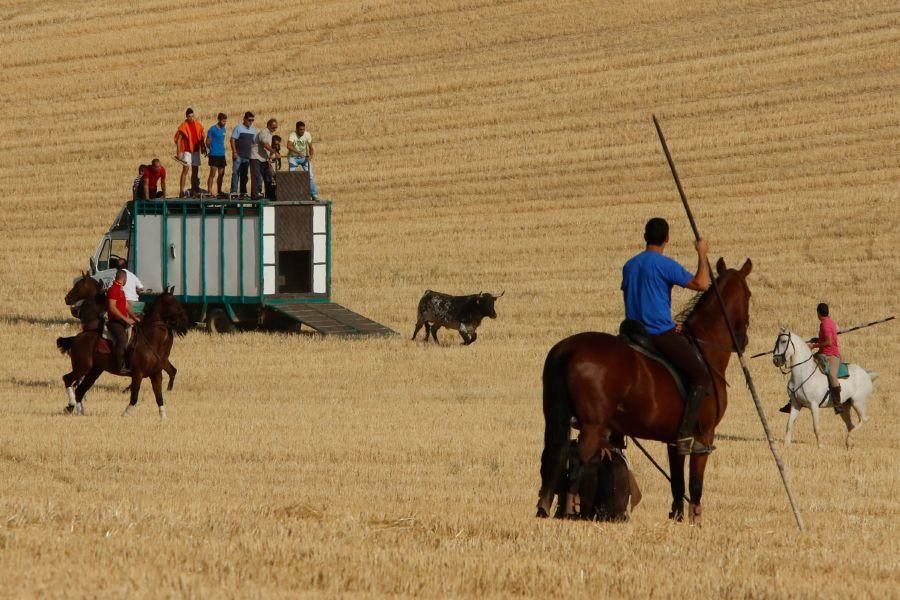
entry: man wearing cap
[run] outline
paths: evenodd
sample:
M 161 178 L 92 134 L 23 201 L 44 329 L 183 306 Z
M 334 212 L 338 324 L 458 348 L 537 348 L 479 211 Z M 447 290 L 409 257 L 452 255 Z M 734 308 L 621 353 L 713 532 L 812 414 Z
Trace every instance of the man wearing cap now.
M 233 128 L 230 143 L 232 154 L 232 174 L 230 192 L 235 197 L 238 193 L 238 186 L 240 182 L 240 196 L 245 198 L 250 160 L 255 150 L 257 131 L 253 124 L 256 118 L 252 112 L 248 111 L 244 113 L 242 122 Z M 251 181 L 251 194 L 259 195 L 255 181 Z
M 205 156 L 207 151 L 204 128 L 200 122 L 195 119 L 193 108 L 186 108 L 185 119 L 175 132 L 174 141 L 176 148 L 176 155 L 183 166 L 180 181 L 180 197 L 184 196 L 188 171 L 191 173 L 191 196 L 199 195 L 199 169 L 201 151 Z

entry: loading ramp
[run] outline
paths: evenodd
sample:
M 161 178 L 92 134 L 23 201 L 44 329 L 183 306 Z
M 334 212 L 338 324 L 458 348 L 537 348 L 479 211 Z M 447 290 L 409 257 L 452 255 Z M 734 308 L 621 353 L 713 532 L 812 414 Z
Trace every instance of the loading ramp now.
M 396 336 L 398 333 L 383 325 L 365 317 L 333 302 L 291 302 L 268 306 L 289 318 L 313 329 L 322 335 L 331 336 Z

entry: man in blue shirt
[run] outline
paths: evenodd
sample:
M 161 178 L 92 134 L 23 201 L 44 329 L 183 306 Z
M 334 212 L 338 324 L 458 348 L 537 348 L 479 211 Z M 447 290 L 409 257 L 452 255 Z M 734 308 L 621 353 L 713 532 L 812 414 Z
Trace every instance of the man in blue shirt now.
M 643 322 L 657 350 L 689 379 L 685 409 L 676 437 L 676 451 L 681 455 L 710 453 L 713 449 L 694 439 L 693 435 L 701 402 L 707 396 L 711 383 L 707 367 L 697 352 L 680 332 L 671 315 L 671 289 L 675 285 L 697 291 L 705 291 L 711 284 L 707 257 L 708 245 L 703 238 L 694 243 L 699 258 L 696 273 L 692 274 L 676 261 L 663 254 L 669 239 L 669 226 L 665 220 L 657 217 L 649 220 L 644 228 L 645 250 L 627 261 L 623 268 L 622 290 L 624 295 L 626 318 Z
M 213 186 L 214 180 L 217 184 L 217 198 L 223 198 L 227 197 L 222 190 L 222 186 L 226 164 L 226 149 L 225 145 L 227 116 L 220 112 L 217 117 L 217 123 L 208 129 L 207 133 L 206 144 L 209 149 L 208 163 L 210 168 L 207 190 L 211 195 L 213 192 Z

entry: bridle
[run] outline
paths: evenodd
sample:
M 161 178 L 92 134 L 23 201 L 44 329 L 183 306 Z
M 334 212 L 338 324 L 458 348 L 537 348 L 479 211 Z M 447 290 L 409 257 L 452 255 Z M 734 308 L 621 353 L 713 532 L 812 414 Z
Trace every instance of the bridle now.
M 791 373 L 793 369 L 814 359 L 814 355 L 803 361 L 787 366 L 787 361 L 786 356 L 790 347 L 796 353 L 796 346 L 795 346 L 790 332 L 780 332 L 776 339 L 775 345 L 772 352 L 773 356 L 773 363 L 776 359 L 780 359 L 781 365 L 776 364 L 783 375 Z M 808 376 L 795 388 L 791 389 L 790 384 L 787 385 L 792 395 L 803 387 L 816 373 L 817 369 L 813 368 L 809 376 Z M 784 346 L 784 351 L 780 353 L 776 352 L 781 342 L 782 338 L 786 338 L 787 342 Z

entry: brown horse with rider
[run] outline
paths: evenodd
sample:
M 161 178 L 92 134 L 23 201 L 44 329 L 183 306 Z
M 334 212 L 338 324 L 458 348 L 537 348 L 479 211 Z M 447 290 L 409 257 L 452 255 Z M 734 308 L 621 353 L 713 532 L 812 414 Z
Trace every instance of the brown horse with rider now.
M 57 346 L 60 351 L 71 356 L 72 371 L 62 377 L 70 400 L 67 411 L 83 415 L 83 400 L 87 392 L 105 370 L 119 376 L 121 366 L 103 338 L 101 328 L 104 299 L 99 282 L 84 274 L 66 296 L 67 305 L 82 301 L 79 313 L 83 323 L 83 330 L 77 336 L 57 338 Z M 168 359 L 175 337 L 185 335 L 189 324 L 187 313 L 169 289 L 146 306 L 142 320 L 134 324 L 134 341 L 130 348 L 130 402 L 124 413 L 129 414 L 137 402 L 141 383 L 144 378 L 150 378 L 159 409 L 160 417 L 165 418 L 166 414 L 162 392 L 162 371 L 169 371 L 171 388 L 175 371 Z
M 679 328 L 671 320 L 669 295 L 672 285 L 700 284 L 693 289 L 705 289 L 701 265 L 696 275 L 661 264 L 658 256 L 650 256 L 630 282 L 627 269 L 622 271 L 627 316 L 641 320 L 654 343 L 662 333 L 683 338 L 675 343 L 655 343 L 656 349 L 688 379 L 683 392 L 670 371 L 657 360 L 636 349 L 621 337 L 603 333 L 581 333 L 558 342 L 546 356 L 543 375 L 544 448 L 541 459 L 541 484 L 537 516 L 549 516 L 554 495 L 574 491 L 581 496 L 581 514 L 592 515 L 600 461 L 609 458 L 611 450 L 626 436 L 660 441 L 668 444 L 673 503 L 669 517 L 681 521 L 684 513 L 684 460 L 689 455 L 690 520 L 699 522 L 704 473 L 718 423 L 722 420 L 727 406 L 727 385 L 724 374 L 733 350 L 728 326 L 711 289 L 699 296 Z M 716 264 L 717 284 L 742 349 L 747 343 L 750 291 L 745 280 L 753 268 L 749 260 L 739 269 L 729 269 L 721 258 Z M 569 480 L 565 482 L 571 421 L 574 416 L 581 429 L 577 460 Z M 669 239 L 666 225 L 665 235 L 647 238 L 648 252 L 659 253 Z M 692 380 L 692 361 L 699 361 L 706 377 Z M 699 264 L 706 264 L 705 244 L 698 243 Z M 631 292 L 637 299 L 632 303 L 628 297 Z

